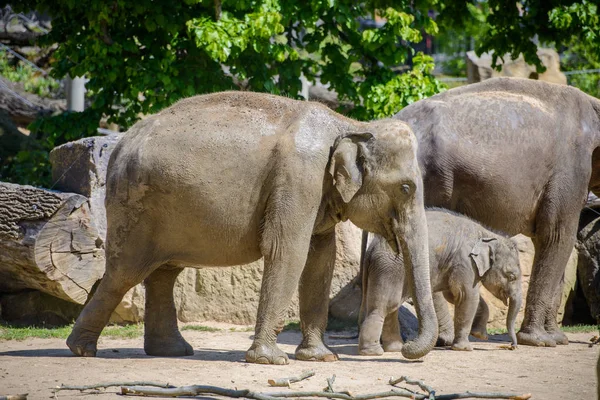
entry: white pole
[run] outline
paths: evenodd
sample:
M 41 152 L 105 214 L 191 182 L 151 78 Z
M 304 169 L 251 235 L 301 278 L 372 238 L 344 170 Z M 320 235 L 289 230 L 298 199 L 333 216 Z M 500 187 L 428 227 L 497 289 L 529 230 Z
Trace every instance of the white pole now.
M 67 76 L 66 84 L 67 104 L 67 110 L 72 111 L 80 112 L 84 111 L 85 105 L 85 85 L 86 79 L 82 77 L 71 78 Z

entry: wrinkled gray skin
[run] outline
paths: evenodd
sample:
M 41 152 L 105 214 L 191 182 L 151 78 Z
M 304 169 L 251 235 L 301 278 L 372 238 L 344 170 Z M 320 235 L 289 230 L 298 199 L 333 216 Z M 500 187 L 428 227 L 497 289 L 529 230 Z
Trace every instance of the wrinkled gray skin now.
M 600 195 L 600 101 L 572 87 L 525 79 L 495 78 L 479 83 L 457 88 L 410 105 L 393 117 L 410 124 L 419 141 L 418 156 L 424 181 L 426 206 L 447 208 L 468 216 L 491 228 L 513 235 L 521 233 L 531 237 L 535 247 L 535 257 L 527 297 L 524 321 L 517 335 L 520 344 L 546 346 L 569 343 L 567 338 L 558 328 L 557 317 L 564 271 L 575 240 L 579 215 L 589 190 Z
M 178 331 L 173 295 L 174 281 L 184 265 L 229 266 L 248 263 L 264 257 L 265 264 L 254 341 L 246 356 L 247 362 L 286 364 L 289 357 L 276 346 L 277 333 L 295 289 L 299 284 L 301 328 L 304 337 L 296 352 L 296 358 L 303 360 L 335 361 L 337 357 L 323 342 L 328 310 L 328 298 L 335 257 L 335 224 L 348 219 L 361 228 L 382 235 L 410 261 L 410 275 L 421 320 L 421 335 L 403 353 L 408 358 L 420 358 L 434 346 L 437 328 L 430 286 L 421 176 L 416 159 L 416 140 L 406 124 L 393 119 L 364 123 L 348 119 L 319 104 L 248 92 L 227 92 L 188 98 L 136 124 L 119 143 L 112 154 L 108 168 L 106 201 L 107 217 L 106 272 L 96 292 L 77 320 L 67 344 L 75 355 L 92 356 L 96 354 L 98 337 L 114 309 L 128 289 L 144 280 L 146 286 L 145 347 L 146 354 L 160 356 L 181 356 L 193 354 L 193 350 Z
M 431 286 L 434 293 L 436 313 L 440 327 L 441 345 L 451 345 L 454 350 L 472 350 L 468 337 L 470 333 L 477 337 L 487 339 L 486 327 L 488 314 L 487 306 L 479 294 L 480 283 L 499 299 L 509 306 L 507 317 L 507 329 L 516 347 L 515 322 L 522 300 L 521 275 L 517 246 L 511 239 L 491 232 L 469 218 L 440 209 L 425 211 L 428 225 Z M 410 295 L 410 288 L 406 283 L 402 256 L 393 252 L 382 236 L 375 235 L 366 253 L 363 269 L 363 293 L 360 316 L 359 353 L 363 355 L 380 355 L 384 352 L 400 351 L 402 344 L 398 319 L 398 309 Z M 452 322 L 444 296 L 455 305 L 454 326 Z M 474 320 L 479 306 L 479 319 Z

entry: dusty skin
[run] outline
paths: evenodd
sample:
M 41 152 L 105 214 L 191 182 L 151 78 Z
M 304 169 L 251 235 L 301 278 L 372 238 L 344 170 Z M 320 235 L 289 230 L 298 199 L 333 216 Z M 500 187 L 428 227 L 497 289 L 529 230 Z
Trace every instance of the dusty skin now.
M 593 333 L 567 334 L 571 345 L 552 348 L 521 346 L 515 352 L 498 348 L 509 343 L 507 335 L 492 336 L 490 342 L 473 341 L 473 352 L 459 352 L 435 348 L 423 360 L 408 361 L 395 352 L 378 357 L 358 357 L 357 352 L 357 340 L 331 339 L 326 333 L 326 340 L 340 356 L 340 361 L 333 363 L 320 363 L 296 361 L 293 357 L 294 351 L 301 338 L 300 332 L 283 332 L 279 337 L 280 348 L 291 356 L 290 366 L 257 365 L 244 362 L 244 355 L 252 340 L 253 332 L 208 332 L 182 331 L 183 336 L 195 348 L 195 355 L 175 358 L 150 357 L 143 352 L 142 339 L 100 339 L 100 348 L 96 358 L 75 357 L 64 345 L 64 339 L 36 339 L 0 342 L 0 395 L 29 393 L 29 399 L 48 399 L 52 397 L 51 388 L 61 384 L 78 385 L 112 381 L 137 380 L 168 382 L 175 385 L 201 384 L 269 392 L 289 389 L 281 388 L 269 388 L 267 379 L 295 376 L 308 369 L 314 370 L 317 376 L 292 385 L 293 390 L 322 390 L 326 385 L 326 378 L 336 374 L 334 388 L 358 394 L 389 390 L 388 379 L 404 375 L 424 380 L 440 393 L 471 391 L 496 391 L 533 394 L 533 399 L 547 400 L 558 399 L 593 399 L 596 393 L 595 374 L 598 346 L 590 348 L 587 343 Z M 103 394 L 85 395 L 75 392 L 60 392 L 58 398 L 77 398 L 89 400 L 123 399 L 114 387 Z M 226 329 L 230 326 L 215 325 Z

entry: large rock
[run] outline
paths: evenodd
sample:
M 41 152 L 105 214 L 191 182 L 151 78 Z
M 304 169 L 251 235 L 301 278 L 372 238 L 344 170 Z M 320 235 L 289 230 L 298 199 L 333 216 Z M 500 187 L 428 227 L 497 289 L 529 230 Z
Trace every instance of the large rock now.
M 500 72 L 492 68 L 492 57 L 490 53 L 485 53 L 478 57 L 474 51 L 467 52 L 467 75 L 469 83 L 479 82 L 490 78 L 502 76 L 524 78 L 536 79 L 552 83 L 567 84 L 567 78 L 560 70 L 560 59 L 558 54 L 555 50 L 546 48 L 539 48 L 537 53 L 542 63 L 546 68 L 546 72 L 538 73 L 535 66 L 527 64 L 521 54 L 516 60 L 511 60 L 510 54 L 503 57 L 504 61 L 499 60 L 502 66 Z
M 104 206 L 106 175 L 110 154 L 122 136 L 121 134 L 112 134 L 114 135 L 90 137 L 67 143 L 57 147 L 52 150 L 49 157 L 52 168 L 52 181 L 55 182 L 53 189 L 80 194 L 89 198 L 91 212 L 100 236 L 104 240 L 106 236 L 106 214 Z
M 600 323 L 600 222 L 600 218 L 596 218 L 585 224 L 578 234 L 578 240 L 577 247 L 579 251 L 578 273 L 579 283 L 593 319 Z M 591 211 L 597 211 L 598 207 L 594 210 Z

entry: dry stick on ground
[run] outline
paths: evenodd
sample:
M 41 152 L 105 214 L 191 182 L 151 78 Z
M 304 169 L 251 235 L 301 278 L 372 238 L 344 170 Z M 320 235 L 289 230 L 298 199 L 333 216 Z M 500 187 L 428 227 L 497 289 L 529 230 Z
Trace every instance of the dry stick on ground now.
M 54 388 L 54 393 L 63 390 L 78 390 L 80 391 L 97 389 L 113 387 L 130 386 L 144 386 L 164 388 L 174 388 L 176 387 L 167 383 L 161 383 L 141 381 L 132 381 L 130 382 L 109 382 L 90 385 L 76 386 L 66 385 L 62 384 Z
M 196 396 L 206 394 L 212 394 L 235 398 L 244 398 L 258 400 L 277 400 L 283 398 L 325 398 L 347 400 L 366 400 L 390 397 L 405 397 L 412 398 L 416 400 L 423 400 L 428 397 L 425 395 L 421 395 L 401 389 L 395 389 L 391 391 L 378 393 L 354 396 L 346 393 L 334 392 L 303 391 L 301 392 L 274 392 L 270 393 L 258 392 L 247 390 L 234 390 L 211 386 L 197 385 L 192 385 L 168 389 L 138 387 L 121 387 L 121 394 L 126 395 L 159 396 L 167 397 L 190 396 Z
M 161 396 L 166 397 L 193 396 L 204 395 L 208 394 L 219 395 L 232 398 L 244 398 L 256 400 L 277 400 L 283 398 L 323 398 L 347 400 L 367 400 L 394 397 L 401 397 L 410 398 L 416 400 L 426 400 L 430 398 L 430 394 L 422 394 L 402 389 L 392 389 L 391 391 L 376 393 L 353 396 L 345 393 L 333 392 L 318 392 L 314 391 L 296 392 L 278 392 L 268 393 L 256 392 L 248 390 L 232 390 L 213 386 L 195 385 L 167 389 L 138 387 L 121 387 L 121 395 Z M 472 398 L 526 400 L 530 398 L 531 394 L 518 395 L 503 393 L 476 393 L 467 392 L 461 393 L 441 395 L 433 397 L 436 400 L 447 400 Z
M 390 385 L 394 386 L 399 383 L 404 382 L 408 384 L 415 385 L 419 386 L 421 389 L 429 394 L 429 399 L 431 400 L 435 399 L 435 390 L 430 386 L 419 380 L 414 380 L 406 376 L 402 376 L 397 379 L 390 378 L 389 383 Z
M 267 393 L 263 392 L 255 392 L 247 389 L 241 390 L 234 390 L 214 386 L 198 385 L 175 387 L 168 384 L 162 384 L 150 382 L 109 383 L 81 386 L 72 386 L 62 385 L 56 388 L 55 392 L 61 390 L 86 390 L 104 388 L 116 386 L 121 386 L 121 394 L 126 395 L 173 397 L 186 396 L 196 396 L 204 394 L 219 395 L 232 398 L 244 398 L 256 400 L 278 400 L 284 398 L 293 398 L 297 399 L 310 398 L 324 398 L 346 400 L 367 400 L 394 397 L 403 397 L 418 400 L 427 400 L 431 398 L 431 394 L 423 394 L 399 388 L 395 388 L 389 391 L 355 396 L 347 392 L 334 392 L 332 387 L 335 376 L 327 379 L 328 387 L 324 390 L 332 390 L 332 392 L 324 391 L 320 392 L 316 391 L 278 392 Z M 503 393 L 484 393 L 467 392 L 433 396 L 434 400 L 449 400 L 471 398 L 526 400 L 531 398 L 531 394 L 518 395 Z M 431 388 L 422 382 L 403 377 L 405 382 L 416 384 L 425 388 Z M 22 400 L 16 398 L 10 400 Z
M 296 377 L 283 378 L 275 380 L 271 379 L 268 380 L 268 384 L 273 387 L 290 387 L 290 383 L 295 383 L 309 378 L 315 375 L 315 373 L 312 369 L 308 371 L 304 371 L 300 376 Z

